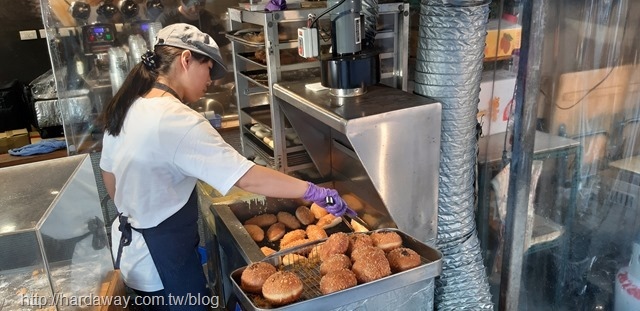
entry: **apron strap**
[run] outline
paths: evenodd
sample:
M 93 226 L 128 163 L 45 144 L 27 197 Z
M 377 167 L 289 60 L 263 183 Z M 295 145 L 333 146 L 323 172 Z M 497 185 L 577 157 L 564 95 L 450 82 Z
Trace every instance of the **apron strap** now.
M 123 247 L 130 245 L 132 241 L 132 230 L 133 228 L 128 221 L 128 217 L 121 214 L 123 213 L 119 213 L 117 217 L 119 218 L 119 224 L 118 228 L 121 233 L 121 237 L 119 242 L 117 254 L 116 259 L 114 265 L 115 269 L 120 269 L 120 263 Z

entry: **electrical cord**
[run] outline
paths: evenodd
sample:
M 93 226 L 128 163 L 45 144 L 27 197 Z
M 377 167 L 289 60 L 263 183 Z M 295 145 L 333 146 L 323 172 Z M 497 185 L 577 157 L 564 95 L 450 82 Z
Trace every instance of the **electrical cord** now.
M 616 67 L 611 67 L 611 68 L 605 76 L 604 78 L 591 88 L 579 99 L 573 104 L 567 107 L 564 107 L 560 106 L 556 101 L 555 105 L 558 109 L 563 110 L 569 110 L 573 108 L 579 104 L 592 92 L 596 89 L 603 83 L 606 81 Z

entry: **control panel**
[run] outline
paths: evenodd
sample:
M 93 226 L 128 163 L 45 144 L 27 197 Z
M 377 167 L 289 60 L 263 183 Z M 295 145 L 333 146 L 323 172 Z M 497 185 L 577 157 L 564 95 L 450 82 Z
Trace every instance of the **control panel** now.
M 103 24 L 97 24 L 87 25 L 82 27 L 83 37 L 83 45 L 85 54 L 89 54 L 102 53 L 107 51 L 111 47 L 115 45 L 115 41 L 116 29 L 114 24 L 101 23 Z

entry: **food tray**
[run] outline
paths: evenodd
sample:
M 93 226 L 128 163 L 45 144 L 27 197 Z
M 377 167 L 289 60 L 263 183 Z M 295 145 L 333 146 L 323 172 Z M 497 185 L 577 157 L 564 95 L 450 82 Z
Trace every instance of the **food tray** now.
M 238 53 L 238 56 L 243 59 L 257 66 L 264 68 L 266 68 L 266 62 L 264 62 L 255 57 L 255 52 L 245 52 L 243 53 Z
M 257 106 L 253 106 L 241 108 L 241 110 L 257 122 L 259 123 L 269 130 L 273 129 L 272 128 L 271 119 L 271 111 L 270 105 L 261 105 Z
M 260 86 L 267 88 L 268 88 L 269 82 L 269 78 L 267 70 L 263 69 L 258 70 L 240 71 L 240 73 L 253 83 Z
M 422 264 L 412 269 L 390 275 L 380 279 L 326 295 L 322 295 L 319 289 L 320 274 L 319 270 L 320 262 L 316 259 L 310 259 L 283 266 L 283 261 L 296 253 L 310 249 L 326 240 L 318 240 L 273 254 L 263 260 L 283 270 L 295 272 L 303 282 L 303 294 L 298 302 L 272 309 L 261 296 L 245 293 L 240 287 L 240 277 L 246 267 L 238 268 L 230 274 L 234 293 L 245 310 L 330 310 L 362 300 L 416 283 L 432 279 L 441 274 L 442 266 L 441 260 L 442 255 L 439 251 L 421 242 L 397 229 L 380 229 L 371 232 L 394 231 L 402 237 L 404 247 L 414 250 L 421 256 Z
M 264 40 L 260 42 L 253 41 L 249 40 L 249 36 L 256 35 L 262 31 L 262 29 L 256 28 L 249 29 L 244 29 L 231 31 L 226 33 L 225 36 L 229 39 L 243 44 L 248 46 L 257 47 L 264 47 L 265 45 Z

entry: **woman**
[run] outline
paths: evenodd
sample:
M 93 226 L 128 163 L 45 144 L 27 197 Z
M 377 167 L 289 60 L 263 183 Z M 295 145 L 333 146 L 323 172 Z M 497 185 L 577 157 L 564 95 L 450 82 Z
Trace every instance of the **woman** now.
M 126 284 L 142 296 L 152 296 L 157 305 L 153 310 L 206 310 L 207 306 L 175 305 L 179 299 L 208 296 L 204 276 L 198 255 L 197 208 L 194 189 L 197 179 L 205 181 L 224 194 L 234 185 L 244 190 L 272 197 L 289 198 L 302 198 L 319 204 L 336 216 L 350 211 L 335 190 L 323 188 L 264 167 L 257 166 L 240 155 L 224 141 L 205 118 L 184 104 L 199 99 L 213 80 L 223 77 L 226 72 L 217 44 L 206 34 L 189 24 L 173 24 L 158 31 L 154 52 L 146 52 L 140 64 L 136 65 L 101 116 L 105 132 L 100 165 L 108 193 L 113 199 L 120 215 L 112 227 L 112 251 Z M 327 197 L 332 197 L 336 204 L 328 206 L 324 203 Z

